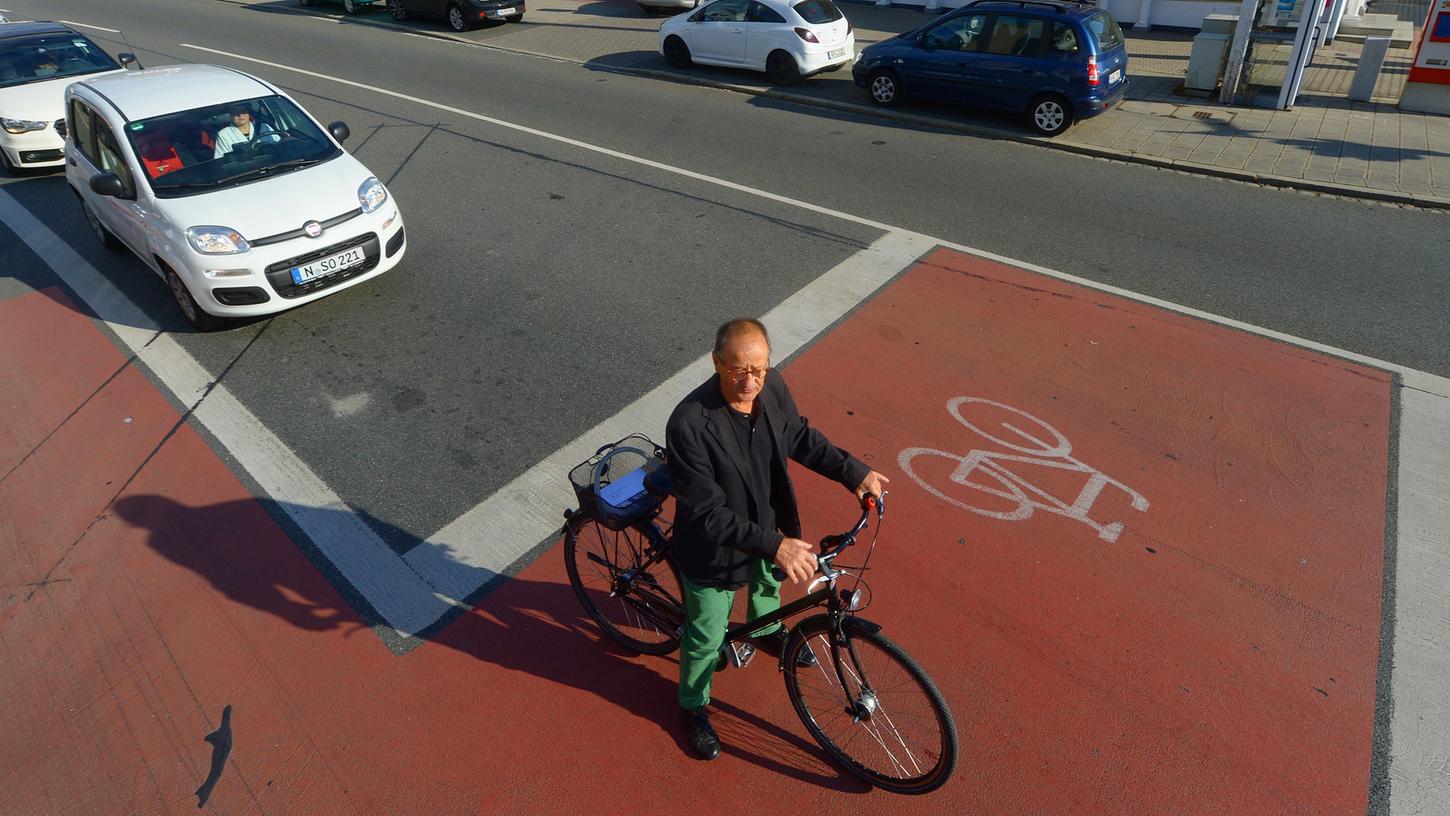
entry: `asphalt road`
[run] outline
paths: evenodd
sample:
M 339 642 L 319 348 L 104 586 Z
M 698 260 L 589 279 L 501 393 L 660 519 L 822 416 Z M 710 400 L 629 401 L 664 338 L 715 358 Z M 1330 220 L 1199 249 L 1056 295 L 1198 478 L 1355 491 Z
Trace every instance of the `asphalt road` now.
M 78 21 L 125 32 L 87 31 L 113 50 L 134 50 L 146 65 L 204 60 L 248 70 L 285 87 L 322 121 L 346 120 L 355 134 L 348 147 L 389 185 L 407 218 L 410 248 L 402 266 L 377 281 L 284 315 L 181 341 L 352 506 L 389 524 L 395 548 L 405 549 L 706 351 L 714 325 L 729 315 L 761 314 L 881 234 L 869 227 L 376 92 L 376 87 L 571 138 L 930 235 L 1441 375 L 1450 375 L 1450 289 L 1445 282 L 1450 221 L 1436 213 L 1259 188 L 805 107 L 361 26 L 337 26 L 289 4 L 140 0 L 114 5 L 76 0 L 4 0 L 21 17 Z M 2 180 L 5 188 L 166 324 L 182 329 L 166 292 L 137 261 L 96 247 L 59 175 Z M 0 227 L 0 295 L 55 282 L 43 266 Z M 186 48 L 184 42 L 359 82 L 357 87 Z

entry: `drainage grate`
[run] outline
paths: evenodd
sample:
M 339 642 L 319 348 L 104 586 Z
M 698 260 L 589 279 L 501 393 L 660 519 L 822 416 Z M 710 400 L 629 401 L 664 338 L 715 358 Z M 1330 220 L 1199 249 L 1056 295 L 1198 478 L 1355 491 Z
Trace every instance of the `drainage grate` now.
M 1192 114 L 1193 118 L 1204 119 L 1213 119 L 1213 114 L 1207 111 L 1197 111 Z

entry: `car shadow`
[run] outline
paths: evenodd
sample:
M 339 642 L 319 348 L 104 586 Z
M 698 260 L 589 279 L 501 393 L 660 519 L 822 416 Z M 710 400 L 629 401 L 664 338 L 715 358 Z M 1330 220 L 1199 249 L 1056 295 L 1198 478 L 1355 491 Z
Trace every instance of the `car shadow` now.
M 335 568 L 298 530 L 293 519 L 306 516 L 325 526 L 328 513 L 354 514 L 354 510 L 310 508 L 271 500 L 242 500 L 192 508 L 160 495 L 128 495 L 117 500 L 110 510 L 128 525 L 147 531 L 147 545 L 159 555 L 197 575 L 228 601 L 267 613 L 308 633 L 377 631 L 396 653 L 421 648 L 445 647 L 479 661 L 594 695 L 616 706 L 624 714 L 654 723 L 686 753 L 689 748 L 676 698 L 675 657 L 636 657 L 602 636 L 566 582 L 480 572 L 481 586 L 462 609 L 414 637 L 401 638 L 336 572 Z M 843 792 L 866 792 L 870 787 L 833 766 L 819 747 L 750 711 L 716 700 L 717 722 L 727 753 L 767 771 Z M 364 513 L 363 520 L 397 549 L 399 540 L 415 547 L 435 547 Z M 558 557 L 557 540 L 544 543 L 545 557 Z M 450 558 L 446 547 L 438 547 L 437 557 Z M 307 560 L 295 557 L 299 545 Z M 476 569 L 455 563 L 458 570 Z
M 957 133 L 968 131 L 970 135 L 1016 139 L 1033 134 L 1021 114 L 959 105 L 922 98 L 906 99 L 888 114 L 872 102 L 866 90 L 855 85 L 849 66 L 808 77 L 789 85 L 774 83 L 762 72 L 736 68 L 696 65 L 683 69 L 672 68 L 659 52 L 634 50 L 607 54 L 586 62 L 585 67 L 592 70 L 629 73 L 665 81 L 712 86 L 723 86 L 746 94 L 745 104 L 842 121 L 867 122 L 879 126 L 918 132 Z

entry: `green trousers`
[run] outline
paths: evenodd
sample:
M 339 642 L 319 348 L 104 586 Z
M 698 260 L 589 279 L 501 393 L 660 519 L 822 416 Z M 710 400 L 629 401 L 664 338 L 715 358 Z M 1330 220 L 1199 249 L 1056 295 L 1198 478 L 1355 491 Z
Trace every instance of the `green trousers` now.
M 693 709 L 709 704 L 712 679 L 726 631 L 736 591 L 699 586 L 681 576 L 686 619 L 680 650 L 679 702 L 684 709 Z M 771 563 L 758 558 L 752 566 L 748 597 L 747 620 L 757 619 L 780 608 L 780 583 L 771 575 Z M 768 630 L 755 632 L 755 636 L 772 634 L 782 627 L 777 623 Z

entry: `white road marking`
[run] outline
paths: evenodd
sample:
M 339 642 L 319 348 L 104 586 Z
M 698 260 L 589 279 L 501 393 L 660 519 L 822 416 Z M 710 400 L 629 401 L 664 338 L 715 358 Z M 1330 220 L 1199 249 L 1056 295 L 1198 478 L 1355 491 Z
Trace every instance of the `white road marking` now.
M 293 520 L 389 624 L 405 634 L 415 633 L 438 619 L 449 608 L 319 477 L 227 390 L 226 384 L 217 384 L 195 410 L 194 416 Z M 212 383 L 212 375 L 119 289 L 5 191 L 0 188 L 0 218 L 65 282 L 184 405 L 192 406 Z
M 479 569 L 499 573 L 560 527 L 564 508 L 575 506 L 575 498 L 566 478 L 569 470 L 592 455 L 601 444 L 642 432 L 662 444 L 664 423 L 681 397 L 707 379 L 714 370 L 707 353 L 622 410 L 541 461 L 405 555 L 406 560 L 445 597 L 462 599 L 478 588 Z M 772 337 L 772 354 L 778 360 L 789 357 L 935 245 L 933 240 L 907 232 L 891 232 L 847 259 L 782 302 L 762 318 Z
M 60 20 L 59 22 L 69 25 L 92 29 L 112 33 L 121 33 L 120 30 L 66 20 Z
M 1450 574 L 1450 414 L 1443 398 L 1411 388 L 1401 389 L 1394 595 L 1394 638 L 1391 680 L 1390 813 L 1394 816 L 1426 816 L 1450 813 L 1450 749 L 1446 725 L 1450 720 L 1450 584 L 1446 579 Z

